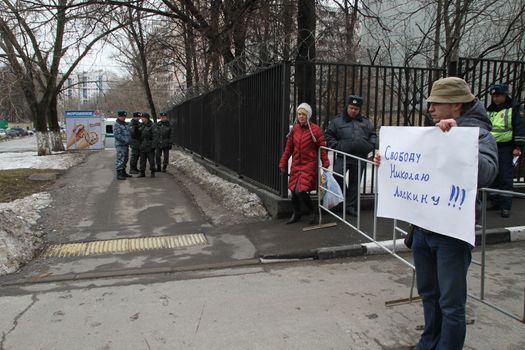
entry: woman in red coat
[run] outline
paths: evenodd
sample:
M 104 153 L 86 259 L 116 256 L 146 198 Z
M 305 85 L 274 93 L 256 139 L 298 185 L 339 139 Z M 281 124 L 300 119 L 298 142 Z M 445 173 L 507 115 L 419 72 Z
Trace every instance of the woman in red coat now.
M 309 211 L 313 211 L 314 207 L 310 197 L 309 192 L 315 189 L 318 183 L 317 180 L 318 169 L 317 160 L 317 153 L 320 146 L 326 146 L 324 135 L 319 126 L 309 121 L 312 114 L 312 108 L 306 103 L 301 103 L 297 108 L 297 121 L 294 125 L 288 136 L 286 146 L 279 163 L 279 169 L 284 174 L 288 165 L 288 160 L 292 155 L 292 162 L 288 186 L 292 194 L 293 214 L 287 224 L 295 223 L 301 219 L 301 201 L 305 204 Z M 321 152 L 321 160 L 323 167 L 328 168 L 330 163 L 325 148 Z M 315 215 L 310 223 L 315 223 Z

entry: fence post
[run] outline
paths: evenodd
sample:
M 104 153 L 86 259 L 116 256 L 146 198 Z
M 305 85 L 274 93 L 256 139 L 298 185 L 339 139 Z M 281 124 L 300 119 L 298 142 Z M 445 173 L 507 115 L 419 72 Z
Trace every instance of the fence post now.
M 290 62 L 284 62 L 281 66 L 281 82 L 282 86 L 281 107 L 281 125 L 280 150 L 283 152 L 286 141 L 286 137 L 289 131 L 289 122 L 290 100 L 290 76 L 291 66 Z M 288 198 L 288 190 L 287 186 L 288 180 L 285 171 L 285 175 L 281 173 L 280 194 L 281 198 Z

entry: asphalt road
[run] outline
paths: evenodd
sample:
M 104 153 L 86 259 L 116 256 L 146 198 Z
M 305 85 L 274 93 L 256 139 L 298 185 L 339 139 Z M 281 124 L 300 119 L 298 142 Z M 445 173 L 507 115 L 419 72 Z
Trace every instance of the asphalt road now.
M 398 350 L 417 341 L 423 321 L 422 307 L 418 301 L 387 308 L 386 302 L 409 297 L 411 274 L 406 266 L 387 256 L 350 259 L 250 266 L 233 269 L 220 269 L 83 281 L 7 286 L 0 288 L 0 349 L 9 350 L 44 349 L 103 349 L 107 350 L 154 349 L 274 349 Z M 487 300 L 518 314 L 523 311 L 524 253 L 525 241 L 492 246 L 487 253 L 488 272 L 486 295 Z M 467 303 L 467 334 L 465 350 L 495 349 L 517 350 L 525 348 L 525 325 L 470 298 Z M 479 267 L 471 266 L 469 280 L 471 293 L 479 294 Z M 480 254 L 476 251 L 473 258 L 480 260 Z

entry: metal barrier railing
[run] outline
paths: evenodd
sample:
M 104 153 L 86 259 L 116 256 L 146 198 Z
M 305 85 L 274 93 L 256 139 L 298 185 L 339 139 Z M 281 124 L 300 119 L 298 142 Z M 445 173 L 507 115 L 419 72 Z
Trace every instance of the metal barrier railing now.
M 517 197 L 525 198 L 525 194 L 512 191 L 506 191 L 487 188 L 480 189 L 482 197 L 481 233 L 482 231 L 481 240 L 481 263 L 472 259 L 472 263 L 481 267 L 480 286 L 480 293 L 479 297 L 469 292 L 468 296 L 510 317 L 523 323 L 525 323 L 525 284 L 524 286 L 523 309 L 522 316 L 519 316 L 495 304 L 485 300 L 485 288 L 486 266 L 486 237 L 487 231 L 486 227 L 487 213 L 486 215 L 487 207 L 487 193 L 491 193 L 507 195 Z
M 407 232 L 399 228 L 394 231 L 393 244 L 393 249 L 391 249 L 379 241 L 377 241 L 377 193 L 375 193 L 373 223 L 372 237 L 361 229 L 361 196 L 358 194 L 361 187 L 361 176 L 358 176 L 357 183 L 357 209 L 356 226 L 347 220 L 346 205 L 346 196 L 347 178 L 346 174 L 342 174 L 326 168 L 322 167 L 320 159 L 320 151 L 318 156 L 319 174 L 323 170 L 332 172 L 334 176 L 341 178 L 344 185 L 342 189 L 343 194 L 342 211 L 341 216 L 336 212 L 323 205 L 321 196 L 318 196 L 319 213 L 320 225 L 322 222 L 322 212 L 323 210 L 347 225 L 382 249 L 395 257 L 403 263 L 415 271 L 414 265 L 409 261 L 397 254 L 396 243 L 396 232 L 400 232 L 406 236 Z M 357 173 L 361 174 L 362 166 L 375 167 L 375 162 L 340 151 L 322 146 L 319 148 L 324 149 L 328 152 L 334 152 L 334 159 L 343 160 L 343 169 L 346 169 L 347 162 L 348 158 L 355 159 L 358 163 L 358 169 Z M 321 188 L 320 175 L 318 182 L 318 188 Z M 377 177 L 373 178 L 376 187 L 377 185 Z M 334 192 L 327 190 L 329 192 L 336 195 Z
M 361 229 L 361 199 L 359 193 L 361 186 L 361 169 L 362 165 L 374 167 L 375 163 L 369 160 L 357 157 L 353 155 L 333 149 L 325 147 L 319 147 L 329 152 L 334 152 L 334 159 L 343 160 L 343 169 L 346 170 L 347 160 L 349 158 L 355 159 L 358 163 L 357 200 L 357 209 L 356 226 L 347 220 L 346 205 L 346 188 L 348 183 L 346 174 L 339 173 L 327 168 L 321 166 L 320 152 L 318 152 L 318 161 L 319 175 L 323 170 L 332 172 L 334 176 L 342 178 L 343 188 L 342 187 L 343 196 L 342 198 L 332 191 L 324 187 L 323 190 L 329 192 L 343 200 L 341 215 L 334 211 L 323 205 L 322 196 L 318 196 L 319 218 L 319 225 L 322 225 L 322 216 L 323 210 L 339 220 L 382 249 L 412 269 L 412 282 L 409 298 L 391 302 L 387 302 L 388 306 L 396 305 L 400 303 L 409 302 L 420 298 L 413 298 L 413 294 L 415 283 L 415 266 L 409 261 L 398 254 L 397 247 L 397 233 L 401 233 L 405 237 L 408 233 L 397 225 L 398 221 L 394 219 L 393 228 L 392 250 L 381 242 L 377 240 L 377 191 L 374 197 L 374 208 L 372 237 Z M 468 296 L 518 321 L 525 323 L 525 290 L 524 288 L 523 315 L 521 317 L 494 304 L 485 300 L 486 255 L 486 221 L 487 217 L 486 214 L 487 192 L 502 194 L 525 198 L 525 194 L 509 191 L 504 191 L 486 188 L 481 188 L 482 200 L 482 211 L 481 224 L 482 228 L 481 245 L 481 262 L 472 260 L 473 264 L 481 266 L 480 291 L 480 297 L 469 292 Z M 321 188 L 320 176 L 318 176 L 318 188 Z M 377 177 L 374 177 L 375 188 L 377 188 Z

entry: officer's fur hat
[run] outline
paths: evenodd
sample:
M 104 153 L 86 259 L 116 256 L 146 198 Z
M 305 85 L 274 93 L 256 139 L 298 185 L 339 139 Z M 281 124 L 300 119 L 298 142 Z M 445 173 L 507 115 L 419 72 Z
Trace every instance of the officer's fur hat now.
M 349 105 L 354 105 L 360 107 L 362 106 L 364 101 L 362 97 L 360 96 L 354 95 L 350 95 L 347 100 Z
M 117 112 L 117 116 L 120 117 L 125 117 L 127 116 L 127 112 L 122 110 L 121 110 Z

